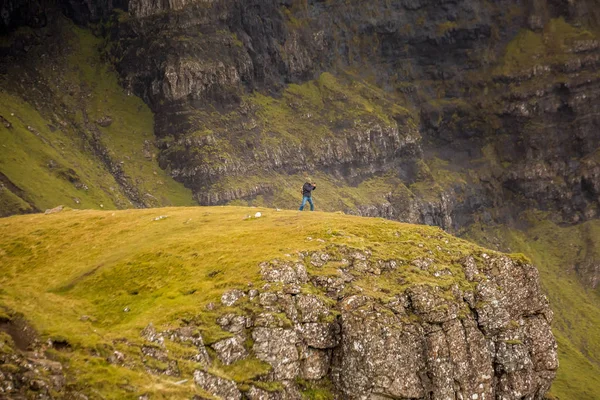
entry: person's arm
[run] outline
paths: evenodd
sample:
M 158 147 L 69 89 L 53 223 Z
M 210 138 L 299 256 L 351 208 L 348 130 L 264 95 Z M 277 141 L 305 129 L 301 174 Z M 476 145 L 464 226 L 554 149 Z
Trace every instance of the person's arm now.
M 312 184 L 312 190 L 314 191 L 316 188 L 316 184 L 312 183 L 311 186 Z

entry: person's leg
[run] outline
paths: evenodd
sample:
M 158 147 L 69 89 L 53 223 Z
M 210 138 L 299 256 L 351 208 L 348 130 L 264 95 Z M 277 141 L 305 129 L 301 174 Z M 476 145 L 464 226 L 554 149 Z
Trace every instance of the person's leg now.
M 306 203 L 307 199 L 306 195 L 305 197 L 304 195 L 302 201 L 300 208 L 299 206 L 299 211 L 303 211 L 303 209 Z
M 313 211 L 314 211 L 314 205 L 311 197 L 307 197 L 307 199 L 310 205 L 310 210 Z

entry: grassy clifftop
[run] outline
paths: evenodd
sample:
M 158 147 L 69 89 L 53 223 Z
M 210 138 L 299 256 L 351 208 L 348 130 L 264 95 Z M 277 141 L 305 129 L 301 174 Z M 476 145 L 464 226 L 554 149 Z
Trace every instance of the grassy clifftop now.
M 397 261 L 401 267 L 381 278 L 368 274 L 353 283 L 353 289 L 386 302 L 413 284 L 424 283 L 439 288 L 443 296 L 452 296 L 452 287 L 470 288 L 459 261 L 469 254 L 478 257 L 488 251 L 473 244 L 453 237 L 438 228 L 405 224 L 384 220 L 317 212 L 313 213 L 237 207 L 205 207 L 112 211 L 90 211 L 68 210 L 57 214 L 17 216 L 0 220 L 0 304 L 4 322 L 24 317 L 37 330 L 41 344 L 51 339 L 55 345 L 46 349 L 47 356 L 66 365 L 67 386 L 103 398 L 133 398 L 144 393 L 154 393 L 153 398 L 173 398 L 205 393 L 191 382 L 175 384 L 189 378 L 197 366 L 188 347 L 170 341 L 166 347 L 169 359 L 178 358 L 176 376 L 168 374 L 170 364 L 144 355 L 144 342 L 139 333 L 150 323 L 160 330 L 173 330 L 192 323 L 207 345 L 232 335 L 214 322 L 220 314 L 243 312 L 239 307 L 254 307 L 246 302 L 229 307 L 220 304 L 221 295 L 233 288 L 263 288 L 259 263 L 275 259 L 291 260 L 301 252 L 321 251 L 341 246 L 371 252 L 377 259 Z M 215 359 L 209 368 L 213 373 L 241 384 L 260 384 L 260 377 L 269 372 L 270 366 L 251 357 L 226 366 Z M 335 276 L 338 270 L 332 266 L 320 268 L 318 274 Z M 419 263 L 429 257 L 436 259 L 435 267 L 425 268 Z M 122 354 L 126 362 L 110 362 L 115 354 Z M 303 285 L 301 291 L 318 295 L 310 285 Z M 260 218 L 253 217 L 258 210 L 263 214 Z

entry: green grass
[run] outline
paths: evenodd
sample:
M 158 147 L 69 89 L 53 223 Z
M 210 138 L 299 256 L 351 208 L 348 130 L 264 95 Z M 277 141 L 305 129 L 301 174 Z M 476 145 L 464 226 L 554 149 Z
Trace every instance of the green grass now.
M 141 331 L 151 321 L 158 330 L 171 329 L 187 323 L 194 323 L 208 344 L 231 335 L 219 328 L 215 321 L 222 312 L 251 312 L 252 304 L 244 300 L 232 308 L 220 305 L 220 296 L 230 288 L 262 287 L 258 266 L 261 261 L 294 257 L 298 251 L 309 251 L 342 245 L 371 250 L 377 259 L 394 259 L 403 264 L 385 279 L 362 278 L 359 284 L 368 293 L 381 297 L 415 283 L 425 283 L 443 288 L 467 284 L 457 261 L 467 254 L 478 254 L 484 250 L 471 243 L 455 238 L 435 227 L 417 226 L 384 220 L 317 212 L 276 211 L 272 209 L 231 207 L 199 207 L 112 211 L 69 210 L 49 215 L 34 214 L 0 219 L 0 306 L 23 314 L 39 332 L 42 338 L 61 337 L 68 341 L 73 351 L 58 354 L 67 365 L 77 387 L 95 391 L 105 398 L 133 398 L 141 393 L 152 392 L 160 399 L 200 393 L 193 385 L 172 385 L 178 379 L 189 379 L 197 365 L 190 361 L 179 361 L 180 378 L 147 374 L 140 359 Z M 267 372 L 270 367 L 251 357 L 227 367 L 215 362 L 209 370 L 245 385 L 254 384 L 254 380 Z M 435 257 L 439 267 L 449 268 L 454 275 L 436 278 L 426 271 L 406 266 L 411 260 L 427 256 Z M 129 368 L 111 365 L 105 359 L 114 350 L 122 351 L 134 366 Z M 189 347 L 169 343 L 168 352 L 182 360 L 189 359 Z M 261 211 L 264 217 L 245 220 L 246 215 Z M 218 306 L 209 312 L 205 307 L 212 302 Z M 394 286 L 391 282 L 400 279 L 406 284 Z M 324 392 L 315 386 L 316 395 L 318 399 Z M 154 368 L 165 367 L 159 363 Z
M 40 209 L 53 207 L 59 204 L 75 207 L 99 208 L 101 203 L 107 208 L 115 208 L 114 201 L 103 188 L 118 186 L 112 177 L 92 157 L 81 150 L 81 143 L 73 136 L 60 130 L 53 132 L 47 127 L 48 122 L 33 106 L 19 98 L 4 92 L 0 92 L 0 108 L 8 111 L 6 119 L 13 125 L 10 130 L 0 124 L 0 138 L 2 149 L 0 153 L 0 171 L 17 186 L 26 193 L 26 199 Z M 61 177 L 58 172 L 69 168 L 76 168 L 79 179 L 88 189 L 78 189 L 68 180 Z M 57 164 L 55 168 L 48 167 L 51 161 Z M 33 128 L 40 136 L 29 130 L 28 126 Z M 74 198 L 80 199 L 80 206 L 75 202 Z
M 600 222 L 595 220 L 569 227 L 562 227 L 548 220 L 546 215 L 542 213 L 530 212 L 521 216 L 531 225 L 528 229 L 521 231 L 504 227 L 473 227 L 466 236 L 482 244 L 491 246 L 495 243 L 500 245 L 500 249 L 521 252 L 530 258 L 540 271 L 540 277 L 554 313 L 553 329 L 559 344 L 559 359 L 560 365 L 557 377 L 549 393 L 560 399 L 600 399 L 600 310 L 600 294 L 598 289 L 594 290 L 584 287 L 574 271 L 576 265 L 584 261 L 586 255 L 598 260 L 597 253 L 600 248 Z
M 129 201 L 103 163 L 90 148 L 92 133 L 88 127 L 101 117 L 110 116 L 114 122 L 107 128 L 96 126 L 100 133 L 99 141 L 115 164 L 120 164 L 130 184 L 137 189 L 148 205 L 193 205 L 191 192 L 175 181 L 157 165 L 156 154 L 144 154 L 144 147 L 157 154 L 154 146 L 153 115 L 143 102 L 120 87 L 116 72 L 103 60 L 100 50 L 102 40 L 93 36 L 90 31 L 75 27 L 72 23 L 63 21 L 60 33 L 68 49 L 66 57 L 51 62 L 34 64 L 41 81 L 50 82 L 44 100 L 36 103 L 26 101 L 27 93 L 0 91 L 0 108 L 4 117 L 11 123 L 12 129 L 0 124 L 0 171 L 26 194 L 21 201 L 7 194 L 0 194 L 0 216 L 20 210 L 26 201 L 43 210 L 61 204 L 74 208 L 104 208 L 109 209 L 131 207 Z M 9 70 L 8 78 L 21 72 L 15 67 Z M 62 109 L 68 109 L 67 113 L 61 115 Z M 88 116 L 86 125 L 84 111 Z
M 501 64 L 495 72 L 505 74 L 513 74 L 532 68 L 537 65 L 543 65 L 563 63 L 567 61 L 574 56 L 568 51 L 575 41 L 595 39 L 595 35 L 591 32 L 585 29 L 572 26 L 561 17 L 549 21 L 541 32 L 534 32 L 526 29 L 521 31 L 507 46 Z

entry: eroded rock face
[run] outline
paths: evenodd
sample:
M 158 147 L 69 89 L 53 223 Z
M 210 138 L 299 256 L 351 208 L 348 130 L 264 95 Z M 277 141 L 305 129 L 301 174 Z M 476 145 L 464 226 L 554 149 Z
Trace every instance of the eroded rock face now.
M 194 380 L 196 384 L 214 396 L 224 399 L 239 400 L 242 398 L 241 392 L 237 389 L 236 384 L 232 381 L 215 376 L 203 371 L 198 370 L 194 372 Z
M 393 190 L 382 198 L 348 208 L 347 212 L 436 225 L 449 229 L 465 226 L 477 218 L 506 219 L 516 202 L 521 207 L 535 206 L 555 211 L 571 223 L 595 217 L 598 211 L 598 160 L 592 156 L 600 142 L 597 130 L 598 79 L 594 72 L 600 61 L 598 39 L 584 37 L 566 40 L 563 60 L 540 57 L 538 63 L 514 70 L 503 57 L 507 45 L 525 28 L 537 34 L 560 18 L 577 27 L 594 8 L 588 0 L 556 6 L 553 2 L 496 1 L 493 6 L 465 0 L 450 3 L 435 1 L 377 1 L 369 5 L 340 1 L 307 3 L 305 9 L 288 2 L 267 1 L 179 0 L 166 1 L 130 0 L 130 18 L 113 30 L 118 67 L 127 88 L 144 98 L 156 114 L 157 136 L 170 138 L 161 145 L 161 165 L 170 167 L 173 176 L 193 189 L 200 204 L 216 204 L 268 195 L 280 189 L 268 181 L 234 187 L 218 184 L 225 179 L 260 175 L 265 169 L 284 175 L 317 170 L 353 184 L 390 170 L 407 186 L 418 180 L 428 181 L 427 172 L 416 174 L 424 149 L 463 168 L 475 168 L 469 161 L 484 156 L 485 166 L 467 183 L 454 182 L 432 196 L 415 191 L 411 195 Z M 287 83 L 301 83 L 318 77 L 322 72 L 343 73 L 348 69 L 371 71 L 377 84 L 402 94 L 397 101 L 417 111 L 409 116 L 390 113 L 389 120 L 350 117 L 329 127 L 332 134 L 311 141 L 287 140 L 259 121 L 259 112 L 247 98 L 254 90 L 278 94 Z M 209 127 L 199 115 L 212 107 L 228 117 L 224 120 L 212 120 Z M 315 118 L 291 100 L 289 106 L 298 110 L 298 120 Z M 324 110 L 335 95 L 323 94 Z M 501 206 L 500 214 L 483 211 Z M 264 135 L 281 139 L 264 141 Z
M 241 336 L 249 331 L 253 342 L 250 354 L 271 365 L 272 369 L 265 379 L 287 384 L 285 391 L 267 392 L 254 386 L 244 393 L 250 399 L 295 399 L 298 388 L 294 389 L 297 378 L 319 383 L 324 379 L 331 380 L 336 398 L 357 399 L 409 398 L 414 399 L 541 399 L 549 388 L 558 366 L 556 344 L 550 328 L 552 314 L 540 289 L 537 270 L 527 263 L 499 254 L 481 253 L 461 259 L 462 271 L 440 269 L 434 256 L 414 259 L 409 265 L 427 272 L 434 277 L 464 275 L 464 281 L 458 280 L 451 287 L 417 283 L 398 293 L 386 292 L 386 300 L 360 293 L 363 289 L 355 285 L 354 280 L 367 276 L 390 279 L 403 268 L 401 260 L 377 260 L 370 252 L 342 247 L 323 251 L 300 253 L 298 260 L 274 261 L 262 264 L 263 278 L 270 283 L 256 296 L 246 300 L 265 311 L 247 315 L 225 314 L 218 322 L 224 329 Z M 319 271 L 330 263 L 341 265 L 338 277 L 348 285 L 340 291 L 332 291 L 326 286 L 315 285 L 316 293 L 291 293 L 285 288 L 305 282 L 321 282 Z M 212 345 L 226 364 L 234 342 L 241 346 L 241 337 L 233 337 Z M 206 374 L 197 372 L 205 388 Z M 213 377 L 210 386 L 216 386 L 219 378 Z M 214 394 L 223 389 L 210 389 Z M 270 287 L 278 283 L 277 290 Z

